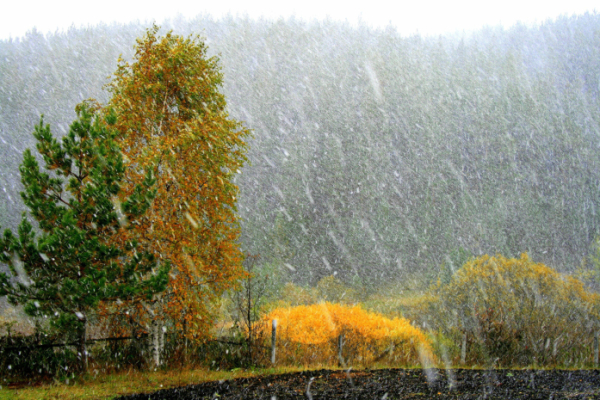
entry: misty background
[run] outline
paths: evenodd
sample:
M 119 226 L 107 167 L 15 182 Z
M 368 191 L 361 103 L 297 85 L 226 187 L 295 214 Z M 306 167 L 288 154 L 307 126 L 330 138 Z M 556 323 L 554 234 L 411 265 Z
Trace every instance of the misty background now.
M 599 235 L 600 179 L 600 14 L 589 13 L 549 20 L 535 26 L 518 24 L 511 28 L 491 27 L 472 32 L 431 37 L 401 35 L 394 27 L 376 28 L 328 20 L 309 22 L 293 18 L 274 20 L 240 17 L 175 19 L 162 23 L 162 33 L 199 34 L 206 38 L 211 54 L 219 56 L 225 77 L 223 90 L 232 115 L 255 132 L 249 144 L 249 163 L 235 179 L 241 190 L 238 202 L 244 252 L 261 255 L 261 262 L 275 267 L 285 278 L 301 284 L 312 284 L 332 274 L 346 282 L 377 284 L 402 280 L 413 273 L 436 276 L 442 268 L 457 269 L 465 255 L 498 254 L 511 257 L 527 251 L 533 259 L 568 273 L 581 265 Z M 148 25 L 114 23 L 45 34 L 32 30 L 22 38 L 0 40 L 0 228 L 16 229 L 23 211 L 19 166 L 24 148 L 36 148 L 32 133 L 42 113 L 55 134 L 64 134 L 75 117 L 74 106 L 87 98 L 109 99 L 103 88 L 115 70 L 119 55 L 130 61 L 136 37 L 142 36 Z

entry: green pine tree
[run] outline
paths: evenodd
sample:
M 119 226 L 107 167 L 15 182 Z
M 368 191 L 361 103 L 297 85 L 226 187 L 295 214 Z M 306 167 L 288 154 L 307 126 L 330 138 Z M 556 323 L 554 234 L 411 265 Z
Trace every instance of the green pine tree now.
M 67 332 L 76 332 L 82 369 L 87 367 L 85 340 L 88 317 L 100 303 L 132 299 L 151 299 L 153 295 L 164 290 L 168 281 L 169 264 L 158 261 L 151 250 L 143 248 L 130 238 L 132 229 L 137 229 L 142 216 L 148 209 L 156 193 L 153 175 L 148 172 L 144 181 L 135 189 L 130 197 L 120 203 L 116 200 L 125 171 L 123 157 L 115 141 L 116 132 L 112 126 L 117 120 L 111 115 L 101 122 L 89 104 L 84 103 L 76 108 L 78 117 L 61 143 L 53 137 L 49 125 L 44 126 L 42 118 L 34 133 L 38 150 L 44 160 L 47 173 L 40 170 L 36 157 L 27 148 L 20 169 L 24 191 L 21 195 L 32 216 L 38 223 L 39 229 L 35 228 L 24 215 L 16 235 L 8 228 L 0 239 L 0 262 L 8 264 L 10 273 L 0 273 L 0 296 L 7 296 L 10 304 L 23 306 L 29 316 L 49 318 L 52 325 Z

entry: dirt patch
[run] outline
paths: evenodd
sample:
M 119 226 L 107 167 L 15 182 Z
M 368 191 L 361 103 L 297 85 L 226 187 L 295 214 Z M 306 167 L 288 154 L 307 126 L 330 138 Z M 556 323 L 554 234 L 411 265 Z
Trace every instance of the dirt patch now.
M 382 370 L 346 372 L 323 370 L 206 383 L 142 394 L 120 397 L 119 400 L 176 399 L 180 400 L 191 399 L 310 399 L 438 399 L 600 399 L 600 370 L 493 370 L 489 371 L 460 369 L 446 370 L 431 369 L 421 370 L 386 369 Z

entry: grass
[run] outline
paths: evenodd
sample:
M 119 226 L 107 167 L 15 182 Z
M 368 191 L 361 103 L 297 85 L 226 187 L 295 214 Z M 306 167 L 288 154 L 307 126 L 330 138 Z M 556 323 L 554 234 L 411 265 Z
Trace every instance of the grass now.
M 282 367 L 259 369 L 236 369 L 229 371 L 216 371 L 205 368 L 188 368 L 152 371 L 131 370 L 123 372 L 109 374 L 89 375 L 70 382 L 58 382 L 43 384 L 34 387 L 10 388 L 4 387 L 0 389 L 0 400 L 51 400 L 55 399 L 76 400 L 108 400 L 125 395 L 154 392 L 160 390 L 213 381 L 273 375 L 295 372 L 324 369 L 339 370 L 339 366 L 315 364 L 308 367 L 304 366 Z M 374 370 L 384 368 L 399 367 L 407 369 L 419 369 L 423 367 L 415 365 L 393 366 L 386 364 L 373 364 L 365 369 Z M 484 370 L 490 367 L 483 365 L 470 365 L 464 366 L 454 365 L 450 368 L 480 369 Z M 509 371 L 513 369 L 553 369 L 557 367 L 540 368 L 538 365 L 518 368 L 500 368 Z M 594 368 L 563 368 L 559 369 L 575 370 L 580 369 L 596 369 Z M 436 368 L 444 368 L 444 365 L 436 365 Z
M 192 369 L 177 369 L 165 371 L 141 371 L 135 370 L 107 375 L 88 376 L 71 383 L 58 383 L 46 384 L 34 387 L 27 387 L 16 389 L 0 388 L 0 400 L 49 400 L 54 399 L 77 400 L 81 399 L 108 400 L 124 395 L 154 391 L 210 381 L 279 374 L 306 370 L 302 368 L 278 367 L 277 368 L 246 370 L 238 369 L 231 371 L 212 371 L 204 368 Z
M 165 371 L 141 371 L 135 370 L 107 375 L 89 376 L 70 383 L 55 383 L 16 389 L 0 388 L 0 400 L 51 400 L 55 399 L 76 400 L 109 400 L 120 396 L 155 391 L 211 381 L 232 379 L 248 377 L 264 376 L 320 369 L 338 369 L 340 367 L 320 365 L 309 368 L 301 367 L 283 367 L 247 370 L 237 369 L 230 371 L 212 371 L 204 368 L 192 369 L 176 369 Z M 372 370 L 391 367 L 388 365 L 374 365 L 367 369 Z M 487 369 L 483 366 L 468 366 L 462 368 L 475 369 Z M 418 369 L 421 367 L 415 366 L 410 367 L 404 366 L 408 369 Z

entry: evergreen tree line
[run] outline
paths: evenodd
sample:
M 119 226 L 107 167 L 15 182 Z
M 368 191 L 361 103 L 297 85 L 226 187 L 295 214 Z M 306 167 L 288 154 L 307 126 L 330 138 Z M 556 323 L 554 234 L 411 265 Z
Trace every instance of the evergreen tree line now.
M 241 190 L 238 203 L 242 229 L 242 248 L 282 267 L 296 282 L 313 283 L 334 272 L 347 281 L 378 282 L 401 278 L 404 273 L 449 263 L 460 248 L 474 255 L 500 253 L 510 257 L 527 251 L 532 258 L 566 271 L 580 264 L 598 233 L 600 200 L 599 105 L 600 79 L 600 14 L 588 14 L 548 21 L 536 27 L 486 28 L 478 32 L 429 38 L 400 36 L 394 29 L 374 29 L 334 22 L 305 22 L 293 19 L 273 21 L 232 18 L 214 20 L 206 16 L 163 23 L 163 28 L 179 34 L 204 33 L 211 53 L 219 56 L 224 74 L 224 91 L 231 115 L 255 131 L 247 152 L 250 162 L 236 179 Z M 0 41 L 0 187 L 0 226 L 16 227 L 22 210 L 18 194 L 21 189 L 18 169 L 24 149 L 34 145 L 30 132 L 43 112 L 46 121 L 64 131 L 74 118 L 73 106 L 90 96 L 106 102 L 108 96 L 103 87 L 116 67 L 118 55 L 131 59 L 134 41 L 146 28 L 138 24 L 93 27 L 46 35 L 33 31 L 22 38 Z

